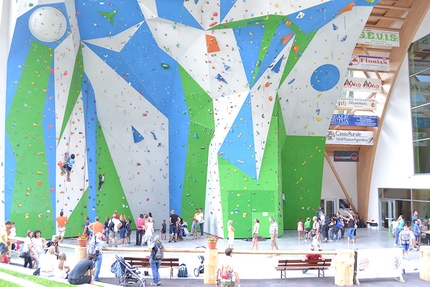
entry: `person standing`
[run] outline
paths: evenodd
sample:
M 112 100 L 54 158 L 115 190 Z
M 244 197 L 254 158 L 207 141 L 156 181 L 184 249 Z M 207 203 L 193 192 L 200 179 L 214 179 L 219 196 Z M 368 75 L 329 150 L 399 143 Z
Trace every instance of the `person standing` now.
M 90 241 L 87 248 L 89 254 L 91 249 L 93 251 L 94 259 L 94 281 L 98 281 L 101 268 L 102 264 L 102 258 L 103 260 L 102 254 L 102 250 L 104 243 L 102 239 L 102 232 L 97 232 L 99 233 L 95 233 L 93 237 Z
M 40 230 L 35 230 L 33 236 L 34 237 L 32 241 L 32 242 L 34 249 L 33 251 L 35 264 L 35 269 L 38 269 L 40 266 L 40 259 L 43 252 L 46 244 L 46 241 L 43 237 L 42 239 L 42 234 Z
M 397 228 L 395 232 L 395 244 L 393 245 L 397 246 L 399 243 L 399 236 L 400 232 L 404 229 L 405 222 L 404 220 L 404 216 L 402 215 L 400 215 L 397 220 Z
M 8 246 L 8 239 L 7 230 L 11 228 L 12 225 L 10 221 L 6 221 L 5 224 L 0 227 L 0 258 L 2 258 L 7 254 L 9 249 Z
M 88 239 L 90 238 L 91 232 L 89 228 L 90 223 L 91 224 L 89 216 L 87 216 L 86 215 L 85 220 L 83 227 L 83 233 L 86 237 Z
M 161 241 L 159 235 L 154 236 L 154 242 L 150 244 L 149 248 L 150 254 L 150 258 L 149 258 L 151 270 L 152 270 L 153 282 L 149 285 L 153 286 L 157 286 L 161 285 L 159 272 L 159 268 L 161 264 L 161 260 L 156 258 L 155 255 L 158 249 L 164 250 L 164 246 Z
M 66 229 L 66 224 L 68 223 L 68 219 L 64 214 L 62 210 L 59 215 L 56 219 L 57 223 L 57 234 L 61 243 L 63 243 L 65 233 Z
M 177 239 L 177 235 L 176 224 L 178 220 L 178 215 L 175 214 L 175 210 L 171 210 L 171 213 L 169 217 L 169 222 L 170 226 L 169 230 L 170 236 L 169 234 L 170 238 L 169 243 L 172 242 L 172 238 L 176 243 Z M 174 239 L 173 239 L 173 235 L 175 236 Z
M 226 255 L 217 271 L 216 286 L 225 287 L 234 287 L 236 282 L 238 287 L 241 287 L 239 275 L 235 267 L 234 261 L 232 256 L 233 252 L 233 249 L 229 247 L 228 246 L 225 250 L 225 255 Z M 229 278 L 222 278 L 226 275 L 224 274 L 228 274 Z M 223 272 L 223 270 L 227 270 L 228 272 L 227 273 Z
M 104 227 L 103 223 L 100 222 L 100 219 L 97 215 L 95 218 L 95 222 L 91 223 L 88 227 L 89 231 L 94 235 L 94 234 L 101 233 L 102 235 Z
M 120 221 L 121 223 L 119 227 L 120 240 L 120 244 L 121 244 L 123 248 L 125 244 L 126 232 L 126 218 L 125 214 L 121 214 L 120 217 Z
M 323 251 L 322 250 L 320 246 L 319 240 L 321 232 L 321 226 L 318 220 L 318 218 L 319 217 L 315 216 L 313 218 L 313 227 L 311 232 L 312 232 L 313 237 L 312 242 L 312 246 L 317 247 L 319 251 Z
M 269 216 L 270 227 L 269 232 L 271 239 L 271 250 L 275 250 L 274 249 L 278 250 L 277 238 L 278 236 L 278 225 L 275 221 L 272 215 L 270 218 Z M 268 256 L 271 257 L 273 256 Z
M 139 246 L 142 245 L 142 239 L 144 232 L 145 222 L 143 213 L 138 216 L 140 217 L 136 219 L 136 242 L 135 246 Z
M 311 223 L 312 225 L 310 217 L 307 217 L 305 223 L 304 222 L 305 232 L 305 237 L 308 242 L 310 239 Z
M 199 237 L 200 239 L 203 238 L 204 232 L 204 217 L 203 208 L 200 208 L 199 211 L 199 213 L 196 218 L 198 220 L 200 228 L 200 237 Z
M 255 245 L 256 250 L 258 250 L 258 234 L 260 222 L 258 218 L 255 218 L 254 221 L 254 223 L 252 235 L 252 244 L 251 249 L 252 251 Z
M 94 270 L 95 272 L 94 263 L 94 255 L 88 253 L 87 257 L 79 261 L 71 271 L 68 276 L 68 282 L 73 285 L 90 284 L 94 284 Z M 90 274 L 91 275 L 85 275 L 89 270 Z
M 233 222 L 232 220 L 228 220 L 228 236 L 229 240 L 228 243 L 228 247 L 232 248 L 233 249 L 234 240 L 235 234 L 235 228 L 232 226 Z
M 24 259 L 24 263 L 23 267 L 26 268 L 27 266 L 31 269 L 33 268 L 32 257 L 36 251 L 34 247 L 33 246 L 32 238 L 33 236 L 33 232 L 32 230 L 28 230 L 27 232 L 27 236 L 24 241 L 24 244 L 23 253 L 28 252 L 28 254 Z

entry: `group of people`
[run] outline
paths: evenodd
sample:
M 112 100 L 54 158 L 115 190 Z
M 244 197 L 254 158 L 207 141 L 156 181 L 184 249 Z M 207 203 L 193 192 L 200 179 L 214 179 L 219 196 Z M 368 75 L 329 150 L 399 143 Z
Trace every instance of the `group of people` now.
M 419 251 L 420 246 L 422 237 L 426 228 L 422 221 L 418 218 L 418 211 L 415 210 L 412 217 L 411 222 L 408 226 L 403 215 L 400 215 L 392 224 L 392 231 L 395 238 L 395 247 L 400 245 L 403 249 L 403 258 L 409 261 L 409 250 L 414 250 Z
M 328 242 L 340 240 L 345 237 L 345 231 L 347 231 L 347 243 L 356 243 L 356 231 L 360 223 L 359 217 L 351 209 L 349 211 L 344 211 L 345 216 L 338 212 L 330 217 L 324 213 L 320 206 L 317 211 L 317 215 L 312 218 L 307 217 L 304 223 L 300 217 L 298 220 L 297 224 L 298 240 L 306 240 L 319 249 L 320 249 L 319 242 Z

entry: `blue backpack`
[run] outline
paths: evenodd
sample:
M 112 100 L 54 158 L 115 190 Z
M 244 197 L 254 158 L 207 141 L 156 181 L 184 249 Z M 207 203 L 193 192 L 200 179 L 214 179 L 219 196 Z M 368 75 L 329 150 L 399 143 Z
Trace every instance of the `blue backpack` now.
M 188 273 L 186 264 L 182 263 L 183 264 L 180 264 L 177 277 L 188 277 Z

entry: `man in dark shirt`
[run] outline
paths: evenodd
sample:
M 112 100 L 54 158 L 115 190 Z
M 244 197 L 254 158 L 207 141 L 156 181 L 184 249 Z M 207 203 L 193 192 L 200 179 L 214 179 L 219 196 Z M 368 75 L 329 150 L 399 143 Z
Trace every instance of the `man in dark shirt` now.
M 173 241 L 172 240 L 173 235 L 175 235 L 174 241 L 176 242 L 178 238 L 177 238 L 178 236 L 176 228 L 176 224 L 179 216 L 175 214 L 175 211 L 173 210 L 171 210 L 171 214 L 169 218 L 170 227 L 169 231 L 170 235 L 170 239 L 169 242 Z
M 68 276 L 68 282 L 73 285 L 90 284 L 94 284 L 94 276 L 93 278 L 94 270 L 94 255 L 90 254 L 86 258 L 79 261 L 71 271 Z M 91 275 L 85 275 L 89 269 Z

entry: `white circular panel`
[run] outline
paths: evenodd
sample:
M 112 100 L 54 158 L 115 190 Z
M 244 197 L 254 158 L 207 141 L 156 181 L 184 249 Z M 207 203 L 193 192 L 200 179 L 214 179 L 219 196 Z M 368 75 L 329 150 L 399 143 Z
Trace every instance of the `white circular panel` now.
M 61 38 L 64 34 L 66 30 L 66 19 L 62 13 L 59 10 L 52 7 L 43 7 L 35 10 L 31 15 L 29 19 L 29 28 L 34 37 L 41 41 L 48 42 L 52 42 L 56 41 Z

